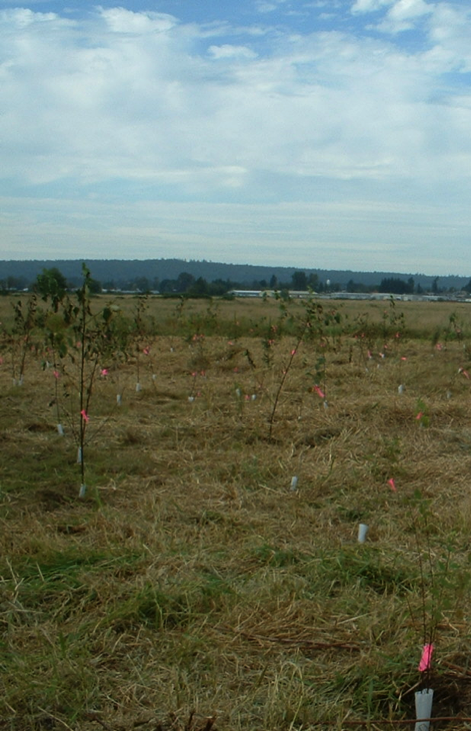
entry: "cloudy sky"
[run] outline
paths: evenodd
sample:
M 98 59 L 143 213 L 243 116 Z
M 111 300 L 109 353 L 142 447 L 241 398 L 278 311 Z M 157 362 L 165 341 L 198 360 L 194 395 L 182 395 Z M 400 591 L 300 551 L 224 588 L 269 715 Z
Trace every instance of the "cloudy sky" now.
M 0 259 L 111 258 L 149 258 L 172 257 L 242 263 L 432 274 L 471 275 L 471 5 L 468 0 L 139 0 L 104 0 L 99 6 L 82 0 L 28 0 L 23 4 L 0 0 Z

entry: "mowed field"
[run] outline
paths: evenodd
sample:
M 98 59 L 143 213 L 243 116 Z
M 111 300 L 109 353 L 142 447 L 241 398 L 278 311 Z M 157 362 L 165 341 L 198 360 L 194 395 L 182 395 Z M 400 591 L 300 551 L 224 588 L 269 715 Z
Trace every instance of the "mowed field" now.
M 471 584 L 471 305 L 448 303 L 190 301 L 114 298 L 112 316 L 120 319 L 115 344 L 104 350 L 89 348 L 83 368 L 88 400 L 82 415 L 79 398 L 80 342 L 59 355 L 46 334 L 63 329 L 61 311 L 44 313 L 22 331 L 8 297 L 0 301 L 2 328 L 0 378 L 0 729 L 15 730 L 414 730 L 416 690 L 434 688 L 433 729 L 471 730 Z M 78 497 L 83 480 L 76 456 L 83 423 L 85 495 Z M 435 644 L 430 670 L 418 671 L 424 644 Z M 98 324 L 108 298 L 100 296 L 90 302 Z M 357 542 L 360 522 L 369 526 L 365 543 Z

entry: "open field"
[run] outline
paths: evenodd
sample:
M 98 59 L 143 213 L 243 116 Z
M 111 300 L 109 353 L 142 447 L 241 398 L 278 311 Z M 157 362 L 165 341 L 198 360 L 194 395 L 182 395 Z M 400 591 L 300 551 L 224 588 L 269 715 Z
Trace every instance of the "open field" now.
M 20 730 L 180 730 L 413 730 L 415 690 L 434 687 L 434 729 L 471 730 L 471 583 L 471 309 L 467 303 L 305 303 L 148 300 L 137 316 L 134 298 L 115 299 L 127 346 L 89 350 L 84 374 L 92 379 L 86 415 L 81 419 L 77 391 L 80 342 L 61 356 L 44 340 L 49 327 L 61 331 L 60 312 L 46 315 L 29 331 L 16 332 L 10 301 L 0 301 L 3 332 L 0 373 L 0 543 L 0 729 Z M 83 476 L 77 461 L 78 438 L 85 421 L 85 497 L 78 498 Z M 435 643 L 432 668 L 423 674 L 417 671 L 424 643 Z M 366 543 L 357 542 L 359 522 L 369 525 Z M 103 296 L 92 301 L 92 311 L 98 314 L 107 301 Z

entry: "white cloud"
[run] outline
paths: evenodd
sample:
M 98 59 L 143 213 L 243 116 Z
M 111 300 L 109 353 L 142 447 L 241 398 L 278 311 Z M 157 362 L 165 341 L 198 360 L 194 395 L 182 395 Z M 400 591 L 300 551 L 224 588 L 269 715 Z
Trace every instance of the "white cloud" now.
M 208 52 L 214 59 L 232 59 L 236 57 L 253 59 L 258 55 L 251 49 L 246 46 L 236 46 L 229 44 L 224 44 L 220 46 L 213 45 L 209 47 Z
M 388 9 L 383 19 L 374 26 L 378 30 L 390 33 L 396 33 L 413 29 L 418 20 L 434 12 L 436 5 L 425 2 L 425 0 L 357 0 L 352 6 L 351 11 L 354 15 L 357 14 L 376 13 L 384 9 Z
M 175 184 L 176 180 L 190 192 L 212 192 L 220 186 L 233 186 L 234 177 L 223 172 L 238 166 L 249 172 L 236 179 L 248 186 L 251 171 L 267 170 L 279 175 L 327 176 L 340 179 L 455 174 L 457 154 L 468 165 L 471 144 L 464 130 L 462 100 L 455 105 L 450 92 L 446 108 L 434 104 L 437 77 L 454 63 L 449 54 L 460 28 L 452 16 L 450 35 L 439 39 L 433 52 L 412 56 L 389 45 L 332 32 L 280 38 L 269 55 L 259 56 L 250 37 L 247 44 L 216 43 L 204 50 L 198 27 L 179 24 L 170 16 L 154 13 L 137 13 L 117 8 L 99 11 L 92 21 L 66 22 L 54 14 L 8 13 L 2 16 L 4 33 L 2 76 L 4 115 L 1 124 L 3 174 L 34 185 L 72 177 L 86 183 L 123 178 Z M 424 11 L 422 0 L 402 1 L 394 5 L 398 21 Z
M 351 9 L 352 13 L 365 13 L 374 12 L 379 10 L 385 6 L 392 4 L 395 0 L 356 0 L 353 5 Z
M 258 2 L 257 4 L 257 8 L 258 12 L 263 13 L 269 13 L 274 11 L 277 9 L 277 5 L 269 2 Z
M 423 0 L 398 0 L 389 10 L 384 20 L 377 26 L 381 30 L 396 33 L 409 30 L 415 27 L 417 20 L 422 18 L 427 15 L 433 13 L 434 7 Z
M 287 0 L 256 0 L 255 6 L 257 11 L 263 14 L 267 13 L 271 13 L 279 9 L 280 6 L 284 4 Z
M 0 12 L 0 77 L 1 87 L 0 144 L 4 190 L 47 191 L 66 188 L 77 201 L 93 192 L 98 201 L 121 200 L 136 210 L 139 199 L 172 201 L 182 216 L 184 200 L 204 201 L 220 205 L 245 205 L 237 211 L 256 229 L 249 203 L 261 205 L 256 213 L 270 229 L 262 204 L 269 201 L 278 227 L 310 239 L 303 215 L 330 246 L 348 237 L 348 226 L 315 217 L 300 208 L 283 209 L 284 200 L 317 201 L 331 191 L 339 206 L 328 211 L 353 216 L 355 200 L 370 198 L 354 239 L 356 247 L 371 215 L 380 239 L 391 240 L 375 213 L 382 200 L 403 206 L 403 197 L 419 196 L 423 213 L 424 190 L 439 201 L 443 191 L 453 191 L 465 207 L 471 193 L 471 94 L 461 72 L 471 70 L 471 21 L 467 9 L 425 0 L 359 0 L 351 7 L 357 16 L 383 10 L 382 24 L 393 32 L 426 18 L 427 50 L 404 50 L 393 42 L 363 33 L 292 31 L 256 25 L 231 29 L 225 22 L 210 24 L 183 23 L 166 13 L 132 12 L 123 8 L 100 8 L 75 21 L 56 14 L 17 9 Z M 137 215 L 129 225 L 125 224 L 122 204 L 112 211 L 117 218 L 103 242 L 139 226 Z M 45 235 L 52 219 L 37 221 L 33 218 L 24 220 L 25 238 Z M 191 236 L 173 221 L 164 235 L 173 241 L 190 241 Z M 106 208 L 96 202 L 92 219 L 102 233 L 111 220 L 96 224 Z M 72 230 L 72 216 L 63 214 L 65 230 L 55 228 L 61 235 Z M 288 239 L 271 234 L 281 246 Z M 225 211 L 225 227 L 233 220 Z M 81 246 L 86 237 L 78 226 Z M 414 229 L 408 218 L 407 235 Z M 248 241 L 246 231 L 238 241 Z M 145 231 L 156 231 L 148 222 Z M 295 209 L 302 219 L 293 220 Z
M 117 33 L 135 34 L 142 35 L 149 33 L 168 31 L 176 25 L 177 21 L 172 15 L 153 12 L 139 13 L 131 11 L 121 7 L 106 9 L 100 7 L 101 16 L 106 22 L 110 30 Z
M 49 21 L 61 22 L 59 16 L 54 13 L 48 13 L 34 12 L 27 8 L 13 8 L 0 11 L 1 20 L 5 20 L 18 29 L 25 28 L 32 25 L 36 25 L 40 23 L 45 23 Z
M 140 35 L 170 30 L 177 22 L 173 16 L 162 13 L 154 13 L 150 11 L 143 13 L 136 13 L 131 10 L 127 10 L 124 8 L 100 8 L 102 18 L 105 20 L 110 30 L 116 33 L 136 33 Z
M 422 0 L 398 0 L 389 11 L 389 16 L 399 21 L 418 17 L 429 13 L 433 10 L 432 6 Z
M 430 20 L 430 41 L 433 45 L 434 49 L 452 61 L 453 68 L 462 72 L 471 72 L 471 8 L 459 8 L 444 3 L 436 5 L 434 12 Z

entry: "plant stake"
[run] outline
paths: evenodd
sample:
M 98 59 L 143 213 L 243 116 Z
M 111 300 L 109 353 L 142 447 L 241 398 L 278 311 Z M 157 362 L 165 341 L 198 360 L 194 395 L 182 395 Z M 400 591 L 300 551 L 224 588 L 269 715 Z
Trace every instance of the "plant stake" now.
M 415 726 L 415 730 L 426 732 L 430 729 L 430 721 L 432 709 L 433 697 L 433 689 L 425 689 L 415 693 L 416 722 Z

